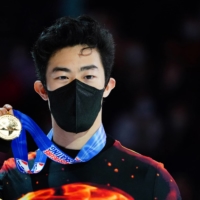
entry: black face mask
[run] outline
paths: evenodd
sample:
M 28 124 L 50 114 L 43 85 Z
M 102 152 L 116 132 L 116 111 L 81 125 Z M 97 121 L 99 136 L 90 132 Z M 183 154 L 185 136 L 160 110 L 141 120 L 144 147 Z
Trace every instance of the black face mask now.
M 104 89 L 100 90 L 83 83 L 76 79 L 68 84 L 53 91 L 47 91 L 50 102 L 50 110 L 55 120 L 59 127 L 68 132 L 72 132 L 77 133 L 85 131 L 89 129 L 93 124 L 101 108 L 101 105 Z

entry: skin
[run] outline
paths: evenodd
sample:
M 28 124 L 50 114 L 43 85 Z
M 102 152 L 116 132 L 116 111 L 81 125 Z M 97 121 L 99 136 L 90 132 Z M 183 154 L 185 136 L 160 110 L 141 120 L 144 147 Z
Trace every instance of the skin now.
M 115 86 L 115 81 L 112 77 L 105 88 L 105 79 L 104 69 L 100 57 L 99 52 L 95 49 L 89 50 L 91 49 L 84 50 L 82 54 L 80 53 L 82 49 L 87 46 L 79 45 L 75 45 L 77 46 L 63 48 L 56 52 L 50 59 L 48 63 L 46 75 L 46 81 L 48 90 L 52 91 L 69 83 L 75 79 L 77 79 L 82 82 L 98 89 L 105 89 L 103 94 L 103 98 L 107 97 Z M 54 131 L 53 139 L 55 143 L 66 148 L 71 149 L 81 149 L 84 145 L 100 126 L 102 122 L 102 109 L 101 109 L 95 121 L 89 130 L 76 134 L 71 132 L 67 132 L 59 127 L 51 114 L 53 133 Z M 49 106 L 50 104 L 47 93 L 41 81 L 37 80 L 34 84 L 34 90 L 40 95 L 43 100 L 48 101 Z M 6 103 L 0 110 L 0 115 L 3 115 L 7 113 L 7 111 L 12 115 L 12 106 Z

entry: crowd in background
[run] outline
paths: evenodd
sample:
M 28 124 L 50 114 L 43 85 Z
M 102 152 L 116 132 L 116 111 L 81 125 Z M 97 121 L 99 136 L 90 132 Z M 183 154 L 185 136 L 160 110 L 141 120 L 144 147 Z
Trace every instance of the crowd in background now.
M 33 84 L 36 79 L 33 63 L 30 52 L 34 42 L 43 28 L 51 24 L 56 18 L 66 15 L 76 16 L 83 13 L 91 15 L 104 24 L 113 34 L 116 45 L 116 57 L 112 75 L 116 80 L 116 87 L 112 92 L 109 97 L 104 100 L 103 107 L 103 121 L 106 132 L 118 140 L 125 146 L 163 163 L 168 170 L 173 176 L 178 184 L 184 200 L 200 199 L 199 192 L 200 188 L 199 179 L 200 157 L 199 153 L 200 137 L 200 118 L 199 114 L 200 90 L 200 3 L 193 1 L 188 2 L 174 1 L 142 1 L 129 3 L 125 1 L 121 2 L 110 1 L 72 0 L 61 0 L 59 1 L 25 2 L 13 2 L 13 7 L 8 3 L 1 7 L 0 27 L 0 107 L 9 102 L 16 109 L 21 111 L 31 116 L 46 133 L 51 127 L 48 106 L 33 90 Z M 29 149 L 33 151 L 36 147 L 33 143 L 32 139 L 28 136 Z

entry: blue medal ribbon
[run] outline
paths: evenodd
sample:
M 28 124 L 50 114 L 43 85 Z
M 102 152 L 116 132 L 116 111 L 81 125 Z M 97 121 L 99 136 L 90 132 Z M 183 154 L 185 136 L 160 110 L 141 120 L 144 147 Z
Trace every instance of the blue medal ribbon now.
M 106 143 L 106 134 L 104 128 L 102 124 L 99 128 L 87 142 L 79 152 L 74 159 L 69 156 L 65 153 L 60 150 L 56 145 L 51 142 L 53 135 L 53 130 L 51 129 L 47 135 L 43 132 L 39 126 L 28 116 L 16 110 L 13 110 L 14 116 L 18 118 L 22 125 L 22 129 L 20 134 L 18 138 L 13 139 L 11 145 L 16 165 L 19 171 L 23 173 L 27 173 L 31 174 L 40 172 L 43 168 L 46 162 L 47 157 L 48 157 L 56 162 L 63 164 L 72 164 L 81 162 L 85 162 L 91 159 L 96 155 L 102 150 Z M 32 169 L 29 168 L 28 160 L 28 156 L 26 136 L 26 131 L 28 131 L 32 137 L 38 147 L 36 153 L 36 157 Z

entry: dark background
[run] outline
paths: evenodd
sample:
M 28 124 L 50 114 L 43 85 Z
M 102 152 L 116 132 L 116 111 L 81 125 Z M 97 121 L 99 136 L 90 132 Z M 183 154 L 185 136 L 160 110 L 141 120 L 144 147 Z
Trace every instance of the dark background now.
M 24 1 L 9 0 L 0 2 L 0 105 L 7 103 L 11 104 L 14 108 L 23 112 L 35 120 L 46 134 L 51 127 L 48 106 L 33 90 L 33 84 L 36 79 L 33 62 L 30 53 L 33 44 L 43 29 L 53 23 L 57 18 L 65 15 L 76 16 L 80 14 L 90 14 L 106 26 L 113 34 L 116 45 L 116 57 L 112 76 L 117 80 L 116 87 L 109 97 L 105 99 L 103 107 L 103 121 L 106 132 L 121 141 L 123 145 L 145 155 L 150 156 L 156 160 L 162 162 L 177 182 L 184 200 L 200 199 L 199 170 L 200 119 L 199 115 L 200 57 L 200 1 L 194 1 L 167 0 L 154 1 L 145 0 L 137 1 L 91 0 L 62 0 Z M 31 137 L 28 135 L 28 149 L 33 151 L 36 147 Z

